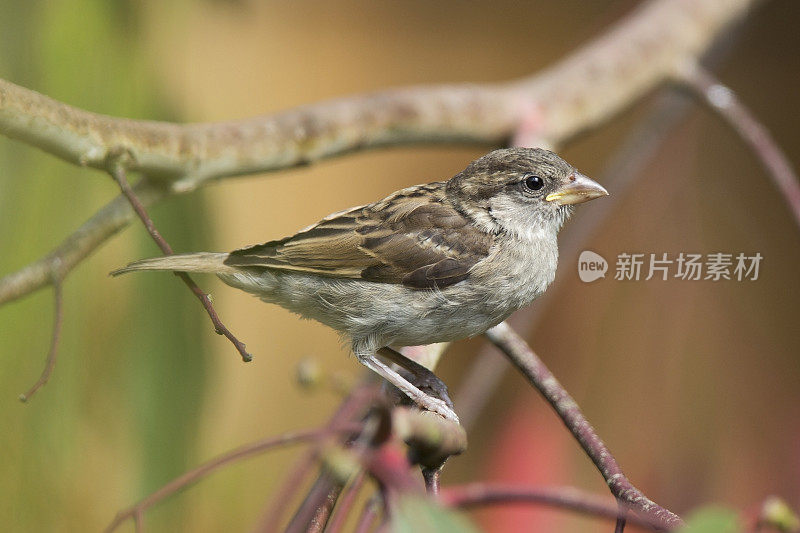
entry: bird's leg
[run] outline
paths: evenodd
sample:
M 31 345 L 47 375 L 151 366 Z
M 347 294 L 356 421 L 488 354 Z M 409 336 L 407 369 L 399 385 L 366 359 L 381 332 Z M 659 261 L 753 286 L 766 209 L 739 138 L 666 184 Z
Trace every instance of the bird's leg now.
M 413 377 L 412 383 L 423 391 L 436 397 L 444 401 L 451 409 L 454 407 L 449 395 L 448 390 L 444 382 L 429 369 L 390 347 L 384 347 L 377 350 L 377 354 L 398 365 L 410 373 Z
M 420 407 L 426 410 L 434 412 L 456 423 L 459 423 L 459 419 L 451 407 L 449 407 L 445 401 L 427 394 L 404 378 L 397 372 L 376 357 L 375 353 L 364 353 L 356 350 L 355 353 L 361 363 L 371 370 L 375 372 L 393 385 Z

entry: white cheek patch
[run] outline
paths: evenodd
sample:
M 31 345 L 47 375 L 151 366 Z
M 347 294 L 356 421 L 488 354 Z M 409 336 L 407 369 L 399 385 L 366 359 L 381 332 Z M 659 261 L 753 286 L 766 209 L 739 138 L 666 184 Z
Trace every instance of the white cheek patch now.
M 491 212 L 495 220 L 507 231 L 521 239 L 531 241 L 551 237 L 558 232 L 568 213 L 561 213 L 560 209 L 534 201 L 522 202 L 518 199 L 508 195 L 500 195 L 491 200 Z

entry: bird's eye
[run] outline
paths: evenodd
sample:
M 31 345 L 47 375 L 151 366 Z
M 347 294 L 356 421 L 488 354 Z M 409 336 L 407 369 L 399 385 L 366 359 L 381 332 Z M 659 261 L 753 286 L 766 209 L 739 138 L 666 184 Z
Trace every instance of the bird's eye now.
M 541 189 L 544 185 L 544 180 L 539 175 L 529 174 L 524 177 L 524 186 L 528 189 L 533 191 L 537 191 Z

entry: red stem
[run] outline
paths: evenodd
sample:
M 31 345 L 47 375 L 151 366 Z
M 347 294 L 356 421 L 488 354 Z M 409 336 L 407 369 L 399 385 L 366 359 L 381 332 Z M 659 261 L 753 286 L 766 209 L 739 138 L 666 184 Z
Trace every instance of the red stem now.
M 539 391 L 556 411 L 563 422 L 601 473 L 614 496 L 630 508 L 665 528 L 672 529 L 683 525 L 682 519 L 674 513 L 650 500 L 628 480 L 617 462 L 591 425 L 581 412 L 577 404 L 555 377 L 521 337 L 517 334 L 504 322 L 486 332 L 487 337 L 506 354 L 511 361 Z
M 534 487 L 513 485 L 498 483 L 472 483 L 472 484 L 443 488 L 439 500 L 443 505 L 465 509 L 489 505 L 507 505 L 534 504 L 564 509 L 588 515 L 619 521 L 621 509 L 613 500 L 570 487 Z M 663 524 L 635 515 L 626 518 L 633 524 L 652 529 L 662 528 Z
M 769 175 L 793 214 L 796 223 L 800 226 L 800 182 L 788 159 L 768 130 L 740 100 L 730 88 L 724 85 L 709 72 L 695 63 L 681 72 L 681 80 L 696 94 L 701 98 L 731 126 L 757 157 Z
M 287 434 L 262 440 L 240 447 L 211 460 L 177 477 L 130 508 L 120 511 L 105 531 L 109 533 L 117 528 L 128 518 L 132 518 L 138 523 L 141 519 L 141 514 L 150 507 L 176 492 L 196 482 L 224 466 L 233 462 L 253 457 L 269 449 L 296 443 L 327 438 L 332 434 L 343 433 L 352 433 L 361 429 L 361 424 L 350 423 L 336 428 L 328 427 L 301 432 Z

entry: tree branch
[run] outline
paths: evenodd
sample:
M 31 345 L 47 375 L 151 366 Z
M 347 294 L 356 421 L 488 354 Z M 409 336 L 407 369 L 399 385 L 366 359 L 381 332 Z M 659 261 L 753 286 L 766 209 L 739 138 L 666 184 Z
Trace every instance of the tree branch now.
M 677 79 L 681 82 L 720 116 L 739 136 L 748 146 L 759 160 L 778 189 L 793 214 L 796 223 L 800 228 L 800 183 L 788 159 L 767 129 L 738 98 L 730 88 L 724 85 L 696 62 L 692 61 L 678 72 Z
M 521 337 L 516 334 L 504 321 L 485 334 L 497 347 L 501 349 L 528 380 L 541 393 L 554 409 L 603 476 L 613 495 L 632 510 L 645 516 L 664 527 L 672 529 L 683 524 L 680 517 L 647 498 L 641 491 L 631 484 L 610 452 L 591 425 L 585 418 L 574 400 Z
M 132 169 L 149 175 L 181 180 L 184 187 L 219 177 L 281 169 L 364 148 L 387 145 L 426 142 L 466 142 L 496 143 L 509 137 L 516 128 L 522 101 L 539 106 L 549 140 L 563 139 L 601 122 L 664 80 L 680 61 L 701 54 L 721 30 L 745 13 L 755 0 L 696 0 L 692 2 L 657 0 L 648 2 L 602 36 L 542 74 L 510 83 L 497 85 L 450 85 L 398 89 L 311 105 L 273 115 L 228 122 L 181 125 L 161 122 L 119 119 L 78 109 L 5 81 L 0 81 L 0 133 L 25 141 L 73 163 L 105 170 L 108 155 L 119 149 L 132 155 Z
M 68 273 L 105 241 L 126 226 L 136 216 L 126 198 L 120 195 L 102 208 L 56 248 L 46 256 L 14 273 L 7 275 L 0 280 L 0 305 L 15 300 L 52 283 L 53 279 L 63 280 Z M 150 205 L 165 196 L 167 191 L 160 187 L 145 180 L 132 188 L 143 205 Z
M 612 500 L 571 487 L 532 487 L 487 483 L 473 483 L 468 485 L 449 487 L 441 490 L 440 502 L 447 506 L 465 509 L 481 506 L 492 505 L 536 504 L 559 508 L 613 520 L 617 520 L 620 512 L 616 503 Z M 654 522 L 638 516 L 629 516 L 628 521 L 635 525 L 656 529 L 664 526 L 659 522 Z
M 492 85 L 467 84 L 397 89 L 309 105 L 276 114 L 232 122 L 180 125 L 160 122 L 120 119 L 81 110 L 0 79 L 0 133 L 40 148 L 73 163 L 107 170 L 109 157 L 124 152 L 132 159 L 129 169 L 162 181 L 162 190 L 153 189 L 148 199 L 143 191 L 136 191 L 145 206 L 165 195 L 186 192 L 214 178 L 282 169 L 358 150 L 396 144 L 458 142 L 500 144 L 518 130 L 522 110 L 535 111 L 539 121 L 536 138 L 543 144 L 556 145 L 606 120 L 673 75 L 677 66 L 702 54 L 719 34 L 746 13 L 759 0 L 698 0 L 691 2 L 650 0 L 601 36 L 547 70 L 522 80 Z M 130 212 L 117 199 L 101 210 L 47 257 L 0 280 L 0 304 L 18 298 L 47 284 L 53 270 L 52 259 L 59 257 L 66 272 L 130 220 Z

